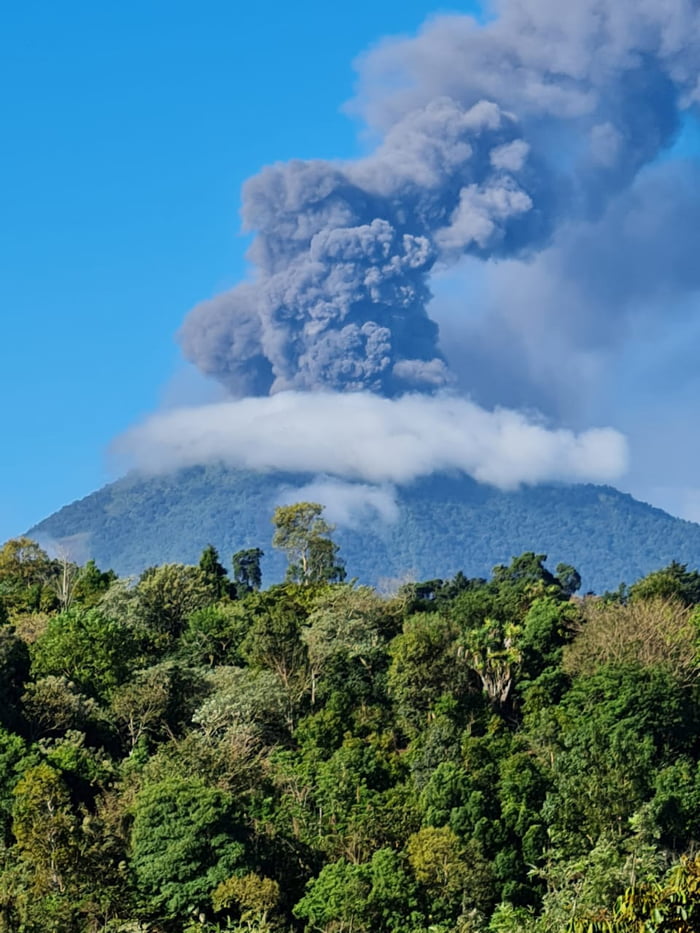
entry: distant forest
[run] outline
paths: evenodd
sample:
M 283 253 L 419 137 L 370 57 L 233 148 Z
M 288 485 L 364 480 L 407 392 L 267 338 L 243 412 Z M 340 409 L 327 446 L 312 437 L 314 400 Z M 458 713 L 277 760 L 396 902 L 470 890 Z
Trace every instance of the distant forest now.
M 29 538 L 13 539 L 0 548 L 0 933 L 453 933 L 607 933 L 700 930 L 700 574 L 677 561 L 602 596 L 580 596 L 580 573 L 567 563 L 548 570 L 545 555 L 529 552 L 494 568 L 489 578 L 454 577 L 402 584 L 387 594 L 347 579 L 343 558 L 319 504 L 299 503 L 274 511 L 274 546 L 287 565 L 287 580 L 264 588 L 261 548 L 251 547 L 230 556 L 205 547 L 197 563 L 153 566 L 132 578 L 49 554 Z
M 574 564 L 582 577 L 582 590 L 600 592 L 637 579 L 675 559 L 700 567 L 700 525 L 673 517 L 607 485 L 536 485 L 505 492 L 463 476 L 437 474 L 392 490 L 374 489 L 380 500 L 380 511 L 357 503 L 350 508 L 335 533 L 350 576 L 381 589 L 383 579 L 399 580 L 454 576 L 459 570 L 473 577 L 488 576 L 495 563 L 507 563 L 513 555 L 530 550 L 548 554 L 552 566 L 562 561 Z M 261 565 L 267 584 L 285 579 L 284 555 L 270 547 L 270 516 L 278 503 L 313 496 L 314 477 L 308 474 L 260 473 L 210 465 L 159 475 L 130 474 L 53 514 L 27 532 L 40 543 L 63 542 L 70 554 L 84 562 L 89 558 L 124 575 L 139 574 L 150 565 L 175 562 L 196 563 L 205 544 L 212 543 L 223 556 L 260 545 L 265 551 Z M 344 495 L 361 495 L 363 484 L 330 484 L 330 499 L 342 503 Z

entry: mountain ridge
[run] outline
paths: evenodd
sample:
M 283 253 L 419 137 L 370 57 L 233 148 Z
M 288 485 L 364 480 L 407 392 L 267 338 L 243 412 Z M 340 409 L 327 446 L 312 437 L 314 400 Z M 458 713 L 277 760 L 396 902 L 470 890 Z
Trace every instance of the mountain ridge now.
M 358 527 L 338 527 L 335 534 L 350 576 L 375 585 L 382 578 L 398 579 L 448 577 L 461 570 L 470 576 L 487 576 L 493 566 L 527 550 L 548 554 L 550 566 L 561 561 L 575 565 L 582 575 L 584 588 L 599 591 L 618 587 L 674 560 L 700 566 L 700 525 L 675 517 L 610 486 L 546 484 L 504 492 L 462 476 L 434 475 L 395 490 L 399 517 L 391 523 L 369 513 L 358 520 Z M 258 473 L 211 465 L 182 469 L 173 473 L 147 476 L 131 473 L 66 506 L 32 527 L 28 533 L 43 542 L 60 541 L 79 561 L 90 557 L 122 574 L 136 574 L 149 565 L 165 562 L 195 562 L 205 545 L 214 543 L 226 563 L 235 551 L 252 546 L 264 549 L 263 572 L 267 584 L 284 576 L 284 559 L 270 547 L 272 511 L 283 497 L 293 502 L 295 488 L 302 490 L 315 477 L 300 473 Z

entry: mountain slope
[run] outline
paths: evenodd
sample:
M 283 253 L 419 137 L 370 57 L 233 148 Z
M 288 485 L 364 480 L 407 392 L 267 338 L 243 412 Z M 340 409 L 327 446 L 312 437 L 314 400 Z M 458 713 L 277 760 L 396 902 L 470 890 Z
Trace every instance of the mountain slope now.
M 584 587 L 600 591 L 633 580 L 676 559 L 695 567 L 700 565 L 700 525 L 678 519 L 609 487 L 591 485 L 526 487 L 508 494 L 464 478 L 434 476 L 398 490 L 399 520 L 389 524 L 371 516 L 355 529 L 339 528 L 335 534 L 350 575 L 375 584 L 379 578 L 427 578 L 451 576 L 460 569 L 469 575 L 487 575 L 492 566 L 528 549 L 548 554 L 551 567 L 562 561 L 575 565 L 583 575 Z M 69 539 L 70 548 L 80 560 L 93 556 L 99 565 L 134 574 L 151 564 L 172 561 L 195 562 L 204 546 L 213 542 L 225 562 L 238 549 L 260 545 L 266 552 L 263 568 L 267 584 L 284 575 L 284 561 L 271 549 L 271 514 L 283 491 L 303 486 L 311 477 L 291 474 L 259 474 L 213 466 L 191 468 L 166 476 L 144 477 L 132 474 L 64 508 L 32 528 L 28 534 L 43 541 Z

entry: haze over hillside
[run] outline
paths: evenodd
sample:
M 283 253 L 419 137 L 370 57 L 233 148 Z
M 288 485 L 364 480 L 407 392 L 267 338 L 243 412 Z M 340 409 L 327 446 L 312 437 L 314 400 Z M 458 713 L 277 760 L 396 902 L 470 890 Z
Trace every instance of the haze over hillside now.
M 582 575 L 584 588 L 601 591 L 635 579 L 674 560 L 700 567 L 700 525 L 678 519 L 605 485 L 540 485 L 506 493 L 466 478 L 434 476 L 380 497 L 367 498 L 367 487 L 312 480 L 309 475 L 285 473 L 256 473 L 211 466 L 189 468 L 167 476 L 140 477 L 134 473 L 61 510 L 32 528 L 29 534 L 43 541 L 67 539 L 68 549 L 80 558 L 94 557 L 101 566 L 136 574 L 147 566 L 165 562 L 196 562 L 203 547 L 213 542 L 226 563 L 237 549 L 259 546 L 267 553 L 262 566 L 267 584 L 283 577 L 284 559 L 272 551 L 270 518 L 276 503 L 304 498 L 324 499 L 330 503 L 329 514 L 345 520 L 335 533 L 349 575 L 374 584 L 382 577 L 422 579 L 451 576 L 460 570 L 471 576 L 487 576 L 492 567 L 526 550 L 547 553 L 552 568 L 561 560 L 575 565 Z

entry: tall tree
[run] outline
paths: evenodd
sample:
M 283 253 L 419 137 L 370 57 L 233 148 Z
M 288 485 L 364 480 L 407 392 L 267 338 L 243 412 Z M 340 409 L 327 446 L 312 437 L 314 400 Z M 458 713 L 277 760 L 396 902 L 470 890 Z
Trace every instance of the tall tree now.
M 199 564 L 199 568 L 208 584 L 216 595 L 221 598 L 227 595 L 229 591 L 228 575 L 225 567 L 221 564 L 218 552 L 214 546 L 209 544 L 203 551 L 200 557 Z
M 237 588 L 246 592 L 260 589 L 262 582 L 261 562 L 264 552 L 258 547 L 240 550 L 233 555 L 232 561 L 235 581 Z
M 338 556 L 338 547 L 332 540 L 331 535 L 335 528 L 322 518 L 324 506 L 318 503 L 301 502 L 287 506 L 281 506 L 276 509 L 272 518 L 275 528 L 272 545 L 286 553 L 289 563 L 287 574 L 289 580 L 305 583 L 324 582 L 341 582 L 345 577 L 344 563 Z

